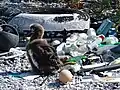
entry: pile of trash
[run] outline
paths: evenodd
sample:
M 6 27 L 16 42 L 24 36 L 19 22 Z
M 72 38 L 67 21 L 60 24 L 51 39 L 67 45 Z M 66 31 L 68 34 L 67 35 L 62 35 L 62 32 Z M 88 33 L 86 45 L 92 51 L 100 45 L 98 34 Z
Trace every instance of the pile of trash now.
M 58 82 L 57 79 L 61 79 L 62 80 L 63 76 L 60 76 L 60 72 L 54 75 L 48 76 L 42 76 L 34 74 L 31 71 L 31 66 L 30 64 L 25 50 L 22 50 L 22 47 L 17 47 L 10 48 L 8 52 L 1 52 L 0 55 L 0 82 L 1 86 L 0 87 L 3 90 L 8 90 L 16 88 L 17 89 L 27 90 L 32 89 L 32 90 L 39 89 L 47 90 L 52 89 L 58 89 L 58 88 L 62 90 L 65 89 L 85 89 L 83 90 L 90 89 L 110 89 L 108 90 L 116 89 L 120 89 L 119 85 L 120 77 L 120 50 L 120 46 L 118 38 L 116 36 L 115 32 L 115 28 L 110 28 L 112 24 L 111 23 L 105 26 L 107 27 L 107 28 L 100 26 L 96 32 L 96 30 L 92 28 L 88 29 L 86 33 L 74 33 L 70 34 L 70 36 L 66 38 L 66 42 L 61 42 L 57 39 L 55 40 L 51 43 L 56 49 L 57 54 L 60 59 L 64 64 L 64 69 L 65 69 L 71 72 L 70 73 L 66 73 L 69 77 L 70 79 L 72 76 L 72 80 L 68 82 L 65 84 L 61 82 Z M 103 30 L 104 29 L 108 30 L 107 31 L 107 32 Z M 103 23 L 105 22 L 106 24 L 106 19 Z M 106 34 L 109 33 L 109 35 Z
M 103 38 L 104 35 L 99 35 L 95 35 L 95 32 L 94 35 L 94 40 L 90 42 L 89 39 L 85 39 L 86 37 L 84 39 L 84 41 L 89 41 L 89 44 L 82 42 L 79 41 L 79 44 L 82 45 L 81 43 L 84 43 L 84 45 L 92 45 L 90 44 L 99 39 L 100 40 L 102 41 L 102 42 L 98 44 L 98 43 L 95 44 L 94 48 L 86 49 L 88 50 L 92 50 L 89 52 L 90 51 L 76 54 L 70 53 L 71 50 L 75 51 L 74 49 L 70 49 L 68 46 L 69 52 L 65 53 L 67 52 L 63 49 L 61 53 L 59 48 L 63 43 L 61 43 L 61 44 L 57 41 L 55 41 L 51 44 L 59 44 L 56 48 L 58 55 L 60 58 L 65 60 L 65 68 L 69 70 L 70 70 L 73 75 L 72 81 L 66 84 L 64 84 L 59 82 L 58 83 L 56 79 L 59 79 L 59 74 L 54 75 L 50 76 L 44 76 L 34 75 L 34 74 L 30 72 L 31 68 L 30 64 L 26 56 L 26 51 L 22 50 L 20 47 L 12 48 L 7 52 L 1 53 L 0 56 L 0 81 L 0 89 L 3 90 L 12 90 L 16 89 L 27 90 L 37 90 L 35 89 L 42 90 L 49 90 L 53 89 L 56 90 L 73 89 L 92 90 L 90 89 L 97 90 L 103 90 L 103 89 L 107 90 L 120 89 L 120 82 L 119 84 L 120 78 L 120 68 L 119 63 L 120 59 L 118 54 L 118 56 L 116 55 L 117 53 L 112 52 L 114 48 L 118 47 L 120 45 L 106 45 L 104 46 L 100 45 L 107 37 L 105 37 L 101 40 L 101 38 L 100 36 Z M 78 39 L 83 39 L 83 37 L 81 38 L 82 35 L 89 37 L 90 36 L 84 33 L 73 33 L 75 34 L 71 34 L 71 36 L 67 38 L 68 42 L 70 39 L 68 39 L 76 36 L 76 43 Z M 63 47 L 64 46 L 68 45 L 68 43 L 64 43 Z M 75 46 L 75 42 L 70 42 L 73 43 Z M 118 43 L 119 42 L 115 42 L 114 44 Z M 108 59 L 110 60 L 112 61 L 108 61 Z M 93 38 L 92 36 L 91 39 Z
M 87 33 L 74 33 L 70 35 L 71 36 L 66 39 L 66 42 L 62 42 L 62 43 L 58 40 L 53 41 L 52 45 L 56 46 L 57 53 L 60 59 L 64 62 L 65 66 L 64 68 L 69 70 L 71 71 L 73 75 L 78 75 L 83 76 L 82 79 L 84 82 L 86 75 L 88 80 L 89 81 L 96 81 L 96 77 L 98 82 L 99 81 L 106 82 L 106 81 L 111 82 L 119 82 L 119 78 L 120 78 L 119 74 L 115 72 L 119 72 L 120 65 L 119 67 L 120 59 L 120 55 L 119 50 L 120 47 L 118 38 L 114 35 L 115 33 L 115 32 L 111 34 L 109 28 L 112 24 L 109 23 L 109 24 L 103 27 L 103 25 L 100 26 L 96 32 L 95 29 L 92 28 L 88 29 Z M 111 28 L 111 32 L 114 31 L 115 28 Z M 105 24 L 106 20 L 105 21 L 104 19 L 103 24 Z M 95 75 L 94 79 L 93 80 L 93 75 Z M 107 34 L 109 30 L 109 35 L 107 35 Z M 112 78 L 110 79 L 108 81 L 108 78 Z M 105 30 L 109 29 L 106 32 Z M 104 81 L 103 79 L 104 77 Z M 103 29 L 104 27 L 104 30 Z

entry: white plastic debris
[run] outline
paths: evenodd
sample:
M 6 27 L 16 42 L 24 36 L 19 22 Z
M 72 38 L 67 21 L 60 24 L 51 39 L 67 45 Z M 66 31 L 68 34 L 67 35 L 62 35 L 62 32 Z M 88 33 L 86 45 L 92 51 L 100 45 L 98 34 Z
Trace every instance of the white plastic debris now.
M 60 41 L 58 40 L 54 40 L 52 43 L 53 46 L 61 44 L 60 43 Z
M 65 40 L 68 42 L 72 42 L 76 41 L 78 37 L 77 38 L 77 33 L 73 33 L 75 34 L 70 34 L 72 35 Z
M 104 42 L 107 44 L 113 44 L 118 43 L 119 39 L 118 41 L 118 38 L 112 35 L 110 36 L 105 38 L 103 41 Z
M 12 48 L 8 51 L 10 52 L 1 53 L 0 55 L 1 57 L 0 58 L 3 59 L 7 59 L 19 57 L 23 56 L 25 53 L 25 51 L 23 51 L 18 47 L 14 48 Z M 9 56 L 9 54 L 10 54 L 10 55 Z
M 65 51 L 63 50 L 65 43 L 62 43 L 56 48 L 57 52 L 57 53 L 59 56 L 64 55 L 65 55 Z
M 104 35 L 100 35 L 96 37 L 96 38 L 92 43 L 88 44 L 89 49 L 91 50 L 95 48 L 98 48 L 98 45 L 101 44 L 105 37 Z
M 84 39 L 82 40 L 87 40 L 88 36 L 86 33 L 79 33 L 78 36 L 78 40 Z
M 95 29 L 91 28 L 89 29 L 88 29 L 87 33 L 88 37 L 96 37 L 96 34 Z
M 88 52 L 87 48 L 88 49 L 85 44 L 86 44 L 87 40 L 87 36 L 88 38 L 87 34 L 83 33 L 78 34 L 80 33 L 73 33 L 75 34 L 71 34 L 71 36 L 66 39 L 66 43 L 64 44 L 63 51 L 64 49 L 65 53 L 69 53 L 71 56 L 75 56 L 82 55 L 86 53 L 87 50 Z
M 98 45 L 101 44 L 102 40 L 103 41 L 105 37 L 104 35 L 100 35 L 92 37 L 93 38 L 89 40 L 88 37 L 89 36 L 85 33 L 72 33 L 74 34 L 70 34 L 72 35 L 66 39 L 66 43 L 63 43 L 57 47 L 57 51 L 58 55 L 64 55 L 66 53 L 72 56 L 79 56 L 83 55 L 88 52 L 93 50 L 94 48 L 98 48 Z

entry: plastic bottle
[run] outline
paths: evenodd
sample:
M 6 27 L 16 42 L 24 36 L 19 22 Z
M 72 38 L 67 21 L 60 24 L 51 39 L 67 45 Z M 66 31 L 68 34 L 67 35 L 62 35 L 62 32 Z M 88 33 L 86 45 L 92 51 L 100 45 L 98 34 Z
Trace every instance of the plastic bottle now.
M 88 29 L 87 33 L 88 37 L 94 37 L 95 36 L 96 38 L 96 34 L 95 29 L 91 28 L 89 29 Z
M 113 22 L 108 19 L 104 19 L 106 20 L 103 20 L 103 22 L 99 28 L 98 28 L 96 33 L 99 35 L 102 34 L 105 36 L 106 36 L 110 28 L 112 27 L 113 23 Z
M 118 38 L 112 35 L 110 35 L 110 36 L 105 38 L 103 42 L 105 42 L 107 44 L 113 44 L 113 46 L 116 42 L 117 44 L 119 40 L 118 39 Z
M 96 34 L 95 29 L 91 28 L 89 30 L 88 28 L 87 35 L 88 35 L 87 39 L 88 43 L 94 42 L 92 41 L 96 38 Z
M 104 40 L 105 36 L 104 35 L 101 35 L 97 36 L 95 40 L 91 43 L 87 45 L 90 50 L 91 50 L 98 47 L 99 43 L 100 45 L 103 40 Z

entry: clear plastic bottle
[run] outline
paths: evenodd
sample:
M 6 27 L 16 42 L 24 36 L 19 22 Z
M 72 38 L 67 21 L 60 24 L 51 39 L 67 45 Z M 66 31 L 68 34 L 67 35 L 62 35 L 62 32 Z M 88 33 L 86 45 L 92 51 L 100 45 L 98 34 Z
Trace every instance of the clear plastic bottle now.
M 119 39 L 118 41 L 118 38 L 113 35 L 109 35 L 109 37 L 106 37 L 103 42 L 105 42 L 107 44 L 113 44 L 118 43 Z
M 90 43 L 94 41 L 96 37 L 96 34 L 95 29 L 91 28 L 89 30 L 88 28 L 87 35 L 88 35 L 87 39 L 87 43 Z
M 96 34 L 95 29 L 91 28 L 89 29 L 88 29 L 87 33 L 88 37 L 96 37 Z
M 89 44 L 88 43 L 88 48 L 91 50 L 98 47 L 99 44 L 101 44 L 105 37 L 104 35 L 101 35 L 97 36 L 93 42 Z

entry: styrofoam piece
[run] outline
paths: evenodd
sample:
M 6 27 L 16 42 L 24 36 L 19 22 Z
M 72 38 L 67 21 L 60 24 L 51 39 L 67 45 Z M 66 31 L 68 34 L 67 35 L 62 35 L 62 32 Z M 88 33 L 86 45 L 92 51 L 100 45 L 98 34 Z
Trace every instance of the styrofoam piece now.
M 89 20 L 85 20 L 81 19 L 79 20 L 78 16 L 80 15 L 78 14 L 32 14 L 23 13 L 19 14 L 12 18 L 13 19 L 9 21 L 9 24 L 14 26 L 15 25 L 21 30 L 19 31 L 28 30 L 29 30 L 29 25 L 33 23 L 38 23 L 42 25 L 44 26 L 42 27 L 44 27 L 46 31 L 61 31 L 65 29 L 68 30 L 82 30 L 89 29 L 90 25 L 90 18 L 87 19 Z M 69 20 L 61 22 L 57 21 L 54 20 L 57 18 L 61 18 L 63 21 L 62 16 L 63 18 L 68 17 L 73 17 L 73 20 L 70 20 L 69 22 Z

